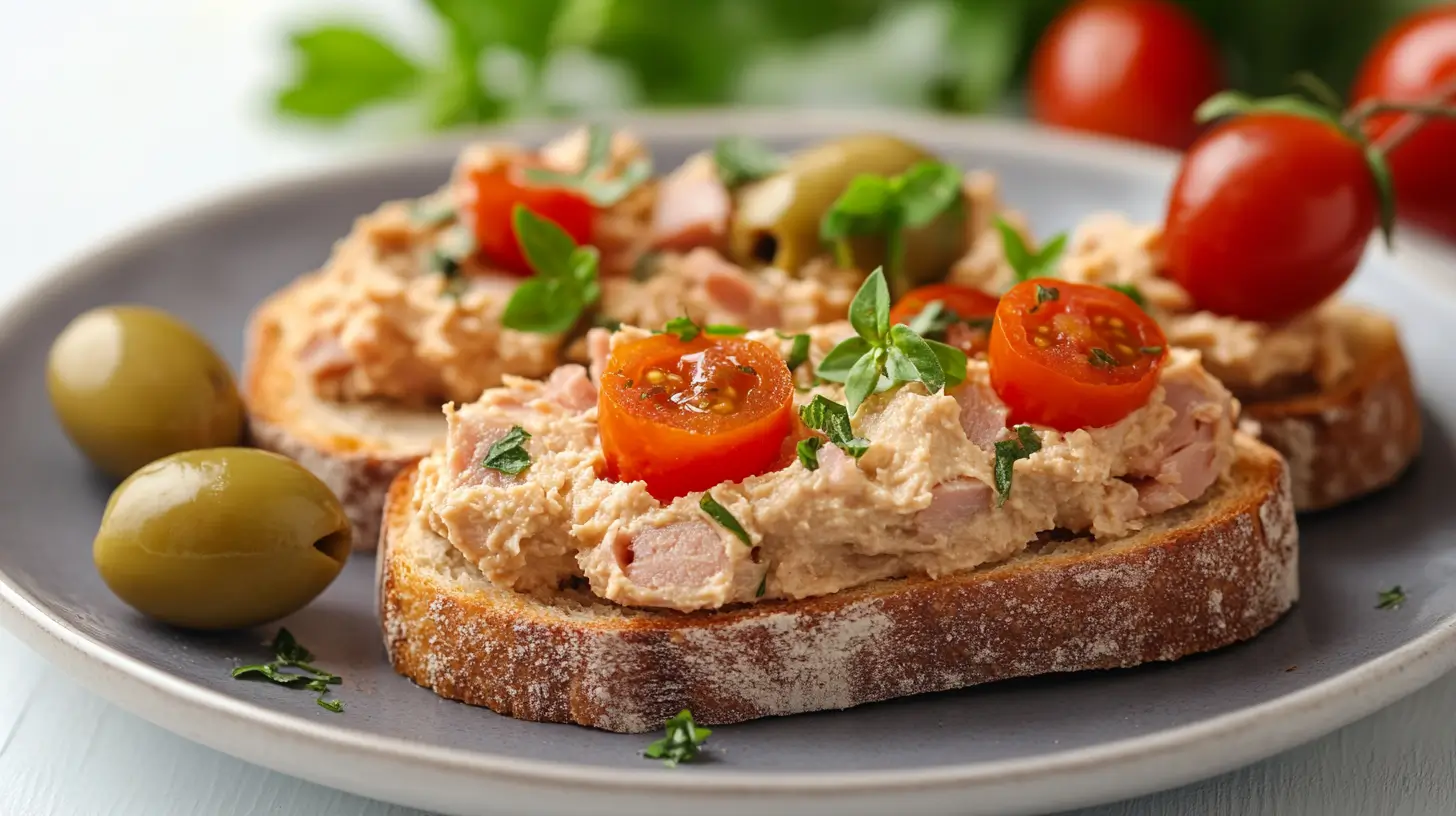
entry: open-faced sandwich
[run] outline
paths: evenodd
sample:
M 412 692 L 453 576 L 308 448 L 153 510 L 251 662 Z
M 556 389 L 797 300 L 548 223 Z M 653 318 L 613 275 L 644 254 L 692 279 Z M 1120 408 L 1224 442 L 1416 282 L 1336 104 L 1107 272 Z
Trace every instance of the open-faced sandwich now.
M 948 344 L 922 338 L 919 327 L 893 323 L 885 278 L 876 272 L 854 298 L 848 321 L 797 332 L 722 334 L 682 319 L 655 333 L 627 327 L 591 335 L 591 370 L 568 363 L 542 382 L 510 377 L 469 405 L 445 407 L 449 431 L 444 445 L 398 478 L 390 490 L 379 566 L 381 619 L 391 661 L 399 671 L 442 695 L 523 718 L 643 732 L 685 707 L 708 723 L 832 708 L 1012 677 L 1171 660 L 1252 637 L 1288 610 L 1298 594 L 1296 533 L 1286 465 L 1276 452 L 1238 431 L 1238 401 L 1200 364 L 1197 352 L 1168 347 L 1161 328 L 1126 295 L 1105 287 L 1042 279 L 1022 282 L 998 301 L 994 322 L 961 325 Z
M 794 330 L 842 318 L 867 269 L 883 262 L 896 295 L 920 282 L 939 279 L 957 262 L 976 268 L 999 263 L 999 242 L 989 227 L 997 209 L 994 181 L 983 174 L 963 174 L 908 142 L 882 135 L 848 136 L 783 158 L 746 139 L 728 139 L 657 181 L 643 146 L 628 135 L 591 127 L 533 152 L 509 144 L 478 145 L 464 151 L 446 187 L 418 201 L 391 202 L 359 220 L 322 269 L 295 282 L 259 307 L 250 324 L 244 386 L 255 443 L 301 460 L 340 496 L 355 524 L 355 546 L 373 548 L 386 486 L 403 465 L 423 455 L 444 433 L 440 403 L 472 401 L 507 375 L 542 378 L 567 359 L 584 360 L 583 335 L 593 325 L 657 325 L 684 314 L 703 324 Z

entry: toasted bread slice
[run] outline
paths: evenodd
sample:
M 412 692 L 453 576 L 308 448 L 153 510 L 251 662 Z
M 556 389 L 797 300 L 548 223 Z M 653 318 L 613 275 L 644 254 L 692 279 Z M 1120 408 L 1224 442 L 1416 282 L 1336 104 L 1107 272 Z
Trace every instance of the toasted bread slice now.
M 1276 621 L 1297 599 L 1297 536 L 1286 465 L 1273 449 L 1240 434 L 1236 464 L 1200 501 L 1161 516 L 1137 535 L 1113 541 L 1048 542 L 1009 561 L 935 580 L 920 578 L 886 580 L 823 597 L 761 603 L 696 613 L 623 608 L 581 591 L 563 590 L 548 598 L 496 588 L 423 522 L 413 499 L 415 468 L 409 468 L 391 487 L 378 566 L 380 614 L 389 658 L 397 671 L 444 696 L 528 720 L 570 722 L 620 732 L 649 731 L 686 706 L 699 722 L 718 723 L 821 710 L 1029 675 L 1128 666 L 1211 650 L 1252 637 Z
M 403 468 L 422 457 L 445 436 L 443 414 L 437 409 L 399 408 L 377 403 L 342 404 L 322 401 L 302 382 L 297 361 L 288 357 L 282 346 L 283 323 L 291 307 L 290 299 L 304 283 L 300 282 L 285 288 L 259 306 L 251 317 L 247 331 L 243 389 L 248 408 L 250 439 L 256 446 L 291 457 L 319 477 L 340 500 L 353 526 L 354 550 L 373 551 L 378 544 L 383 507 L 390 484 Z
M 1333 387 L 1317 393 L 1270 401 L 1244 401 L 1244 414 L 1258 422 L 1262 439 L 1284 455 L 1289 462 L 1295 507 L 1302 512 L 1328 508 L 1382 488 L 1397 479 L 1417 455 L 1421 444 L 1421 418 L 1419 404 L 1395 325 L 1383 314 L 1343 302 L 1328 312 L 1348 339 L 1354 361 L 1351 373 Z

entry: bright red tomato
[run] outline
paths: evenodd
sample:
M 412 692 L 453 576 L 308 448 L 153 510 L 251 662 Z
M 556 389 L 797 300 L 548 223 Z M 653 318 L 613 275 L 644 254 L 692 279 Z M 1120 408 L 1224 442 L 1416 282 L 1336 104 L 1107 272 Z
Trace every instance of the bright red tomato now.
M 522 252 L 513 228 L 512 214 L 517 204 L 522 204 L 539 216 L 552 220 L 570 235 L 578 245 L 591 243 L 595 209 L 589 200 L 576 191 L 557 187 L 533 186 L 522 177 L 522 166 L 504 165 L 485 170 L 474 171 L 471 176 L 475 198 L 472 204 L 474 229 L 480 257 L 484 263 L 511 274 L 529 276 L 533 273 Z
M 960 320 L 945 328 L 944 337 L 933 337 L 955 346 L 968 354 L 974 354 L 985 350 L 988 336 L 987 328 L 971 323 L 991 318 L 996 310 L 998 299 L 976 288 L 955 284 L 942 283 L 918 287 L 905 294 L 892 308 L 890 316 L 892 323 L 909 324 L 933 302 L 939 301 L 944 309 L 954 314 Z
M 1041 37 L 1033 55 L 1030 73 L 1030 104 L 1037 120 L 1061 127 L 1102 133 L 1180 149 L 1193 142 L 1199 129 L 1192 116 L 1200 103 L 1224 86 L 1216 45 L 1188 13 L 1167 0 L 1083 0 L 1064 11 Z
M 742 338 L 701 335 L 687 342 L 671 334 L 660 334 L 617 347 L 610 356 L 601 380 L 599 399 L 599 431 L 608 477 L 625 481 L 646 481 L 649 493 L 663 501 L 768 471 L 779 461 L 783 442 L 794 426 L 793 380 L 779 353 L 764 344 Z
M 1376 183 L 1359 144 L 1331 124 L 1294 115 L 1264 113 L 1244 116 L 1218 126 L 1195 144 L 1185 156 L 1171 194 L 1166 217 L 1164 239 L 1168 275 L 1185 288 L 1199 308 L 1244 319 L 1270 322 L 1288 319 L 1315 306 L 1339 289 L 1355 270 L 1379 216 Z
M 1385 36 L 1366 58 L 1353 92 L 1356 102 L 1374 99 L 1389 101 L 1456 103 L 1456 4 L 1445 4 L 1412 15 Z M 1400 214 L 1456 238 L 1456 120 L 1432 118 L 1387 155 L 1394 178 Z M 1397 113 L 1375 117 L 1367 123 L 1371 138 L 1377 138 L 1405 118 Z
M 1050 279 L 1036 279 L 1018 284 L 1002 297 L 992 326 L 988 360 L 992 387 L 1010 410 L 1009 423 L 1047 426 L 1063 431 L 1112 425 L 1147 402 L 1158 381 L 1158 373 L 1166 356 L 1166 340 L 1157 322 L 1125 295 L 1109 288 Z

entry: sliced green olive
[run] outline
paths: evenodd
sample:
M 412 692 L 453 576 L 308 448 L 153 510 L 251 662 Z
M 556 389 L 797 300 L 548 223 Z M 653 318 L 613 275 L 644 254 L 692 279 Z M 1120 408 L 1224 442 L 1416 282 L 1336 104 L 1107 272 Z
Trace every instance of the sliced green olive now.
M 94 561 L 103 580 L 119 598 L 145 615 L 175 626 L 199 629 L 241 628 L 274 621 L 302 608 L 327 587 L 340 572 L 350 553 L 352 529 L 337 498 L 320 480 L 289 458 L 251 448 L 225 448 L 179 453 L 144 466 L 119 485 L 109 500 L 93 548 Z

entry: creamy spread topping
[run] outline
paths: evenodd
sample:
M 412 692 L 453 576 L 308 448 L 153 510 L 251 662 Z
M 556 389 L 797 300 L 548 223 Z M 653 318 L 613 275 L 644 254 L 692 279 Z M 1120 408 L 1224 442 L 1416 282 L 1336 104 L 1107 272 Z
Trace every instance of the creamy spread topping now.
M 870 398 L 855 416 L 853 430 L 870 444 L 858 460 L 827 442 L 818 451 L 818 468 L 810 471 L 793 453 L 796 442 L 810 433 L 801 426 L 785 441 L 781 467 L 707 492 L 743 528 L 748 543 L 703 510 L 701 492 L 663 503 L 649 495 L 644 483 L 606 481 L 597 433 L 596 388 L 583 367 L 563 366 L 545 384 L 511 378 L 470 406 L 447 407 L 448 445 L 422 462 L 415 500 L 430 525 L 497 584 L 523 591 L 549 591 L 574 578 L 585 578 L 596 595 L 623 604 L 693 610 L 769 598 L 800 598 L 833 592 L 879 579 L 913 575 L 938 576 L 1008 559 L 1049 531 L 1062 529 L 1095 536 L 1117 536 L 1139 530 L 1147 517 L 1198 499 L 1231 463 L 1236 403 L 1190 351 L 1173 350 L 1149 402 L 1112 426 L 1071 431 L 1033 430 L 1041 448 L 1015 463 L 1012 487 L 999 507 L 994 485 L 995 442 L 1008 438 L 1005 407 L 990 387 L 987 363 L 972 358 L 964 386 L 931 396 L 917 383 Z M 517 425 L 529 434 L 530 466 L 514 477 L 479 465 L 493 445 Z M 813 329 L 811 360 L 818 361 L 850 329 L 841 323 Z M 792 342 L 765 331 L 749 335 L 789 356 Z M 822 385 L 797 395 L 802 404 L 818 394 L 842 401 L 839 386 Z M 617 344 L 644 335 L 626 328 L 610 337 Z M 597 357 L 605 356 L 606 336 L 591 338 Z

